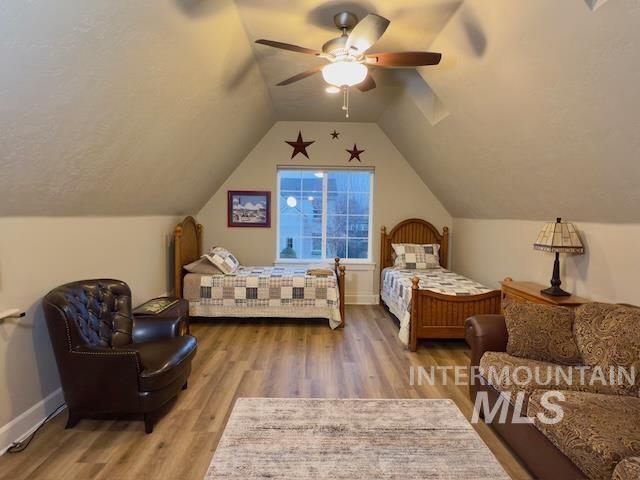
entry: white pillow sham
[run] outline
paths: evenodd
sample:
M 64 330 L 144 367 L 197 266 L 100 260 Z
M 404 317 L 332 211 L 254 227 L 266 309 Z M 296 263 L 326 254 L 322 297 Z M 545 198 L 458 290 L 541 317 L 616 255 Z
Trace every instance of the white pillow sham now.
M 232 253 L 221 247 L 213 247 L 209 253 L 202 256 L 201 258 L 206 259 L 219 269 L 223 274 L 231 274 L 236 272 L 240 265 L 240 263 Z

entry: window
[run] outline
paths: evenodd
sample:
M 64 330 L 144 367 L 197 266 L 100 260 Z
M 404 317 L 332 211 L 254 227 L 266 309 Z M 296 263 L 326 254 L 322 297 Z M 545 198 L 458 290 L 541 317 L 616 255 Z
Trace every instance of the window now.
M 278 210 L 279 214 L 278 229 L 278 259 L 324 260 L 339 257 L 345 259 L 370 260 L 371 213 L 373 172 L 369 170 L 303 170 L 281 169 L 278 173 Z

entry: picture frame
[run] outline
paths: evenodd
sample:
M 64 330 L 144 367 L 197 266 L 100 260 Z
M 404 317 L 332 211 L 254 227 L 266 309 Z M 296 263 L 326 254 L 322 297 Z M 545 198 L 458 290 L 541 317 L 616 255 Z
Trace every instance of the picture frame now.
M 235 191 L 228 191 L 228 227 L 263 228 L 270 228 L 271 224 L 271 191 Z

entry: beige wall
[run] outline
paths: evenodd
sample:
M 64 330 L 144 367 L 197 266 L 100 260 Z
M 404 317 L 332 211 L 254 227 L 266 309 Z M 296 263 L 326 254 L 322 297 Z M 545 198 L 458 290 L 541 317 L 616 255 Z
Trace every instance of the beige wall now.
M 369 123 L 287 122 L 277 122 L 198 214 L 198 219 L 205 227 L 204 248 L 215 244 L 227 247 L 246 265 L 268 265 L 273 263 L 276 257 L 277 201 L 276 169 L 278 165 L 325 166 L 355 166 L 373 167 L 375 171 L 373 209 L 373 262 L 377 263 L 379 254 L 379 232 L 382 225 L 390 227 L 406 218 L 419 217 L 430 221 L 441 230 L 443 226 L 451 226 L 452 220 L 448 213 L 376 124 Z M 270 190 L 272 194 L 272 229 L 227 228 L 227 190 Z M 290 160 L 292 149 L 284 140 L 295 140 L 300 129 L 305 140 L 316 140 L 308 149 L 310 160 L 300 155 Z M 354 143 L 366 151 L 361 155 L 362 163 L 355 162 L 347 163 L 349 156 L 344 149 L 352 148 Z M 339 140 L 332 140 L 329 134 L 334 128 L 341 133 Z M 377 289 L 377 280 L 373 280 L 370 288 Z
M 88 278 L 110 277 L 126 281 L 133 290 L 134 302 L 139 302 L 166 292 L 169 288 L 168 249 L 169 235 L 178 219 L 164 216 L 160 217 L 97 218 L 0 218 L 0 310 L 18 308 L 27 312 L 27 316 L 19 320 L 8 320 L 0 325 L 0 441 L 13 441 L 20 428 L 7 431 L 7 424 L 59 388 L 59 379 L 41 307 L 41 298 L 49 290 L 66 282 Z
M 452 265 L 455 270 L 488 285 L 497 287 L 499 281 L 508 276 L 515 279 L 536 281 L 547 285 L 552 273 L 554 255 L 533 250 L 532 245 L 544 221 L 458 219 L 454 221 Z M 594 300 L 640 304 L 640 289 L 638 285 L 638 274 L 640 270 L 640 259 L 636 251 L 640 241 L 640 224 L 611 224 L 575 222 L 587 251 L 582 255 L 561 255 L 563 288 L 567 290 Z

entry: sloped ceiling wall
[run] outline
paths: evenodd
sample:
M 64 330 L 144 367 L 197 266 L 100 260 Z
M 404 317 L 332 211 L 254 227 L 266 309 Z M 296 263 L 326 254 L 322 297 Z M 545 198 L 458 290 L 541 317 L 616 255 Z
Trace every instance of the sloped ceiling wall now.
M 445 60 L 439 68 L 419 70 L 450 114 L 433 126 L 409 97 L 399 98 L 379 119 L 380 126 L 454 217 L 549 219 L 561 216 L 576 220 L 610 222 L 640 222 L 640 57 L 640 1 L 620 0 L 606 2 L 593 12 L 583 0 L 466 0 L 431 46 L 445 54 Z
M 98 0 L 3 0 L 0 4 L 0 215 L 165 214 L 192 212 L 200 208 L 273 123 L 271 102 L 234 4 L 231 0 L 201 1 L 196 0 L 128 1 Z
M 317 77 L 283 89 L 273 87 L 275 81 L 314 65 L 315 59 L 251 44 L 252 39 L 266 37 L 316 48 L 338 32 L 331 29 L 331 15 L 345 7 L 358 13 L 377 12 L 393 20 L 378 48 L 382 50 L 417 49 L 443 52 L 441 66 L 384 75 L 376 73 L 380 88 L 363 95 L 354 94 L 353 120 L 376 121 L 454 217 L 546 219 L 561 215 L 572 219 L 608 222 L 640 222 L 640 134 L 640 61 L 640 3 L 636 0 L 597 1 L 587 0 L 374 0 L 370 1 L 310 0 L 181 0 L 143 1 L 5 0 L 0 5 L 0 215 L 169 214 L 198 211 L 277 119 L 344 121 L 338 100 L 326 96 Z

